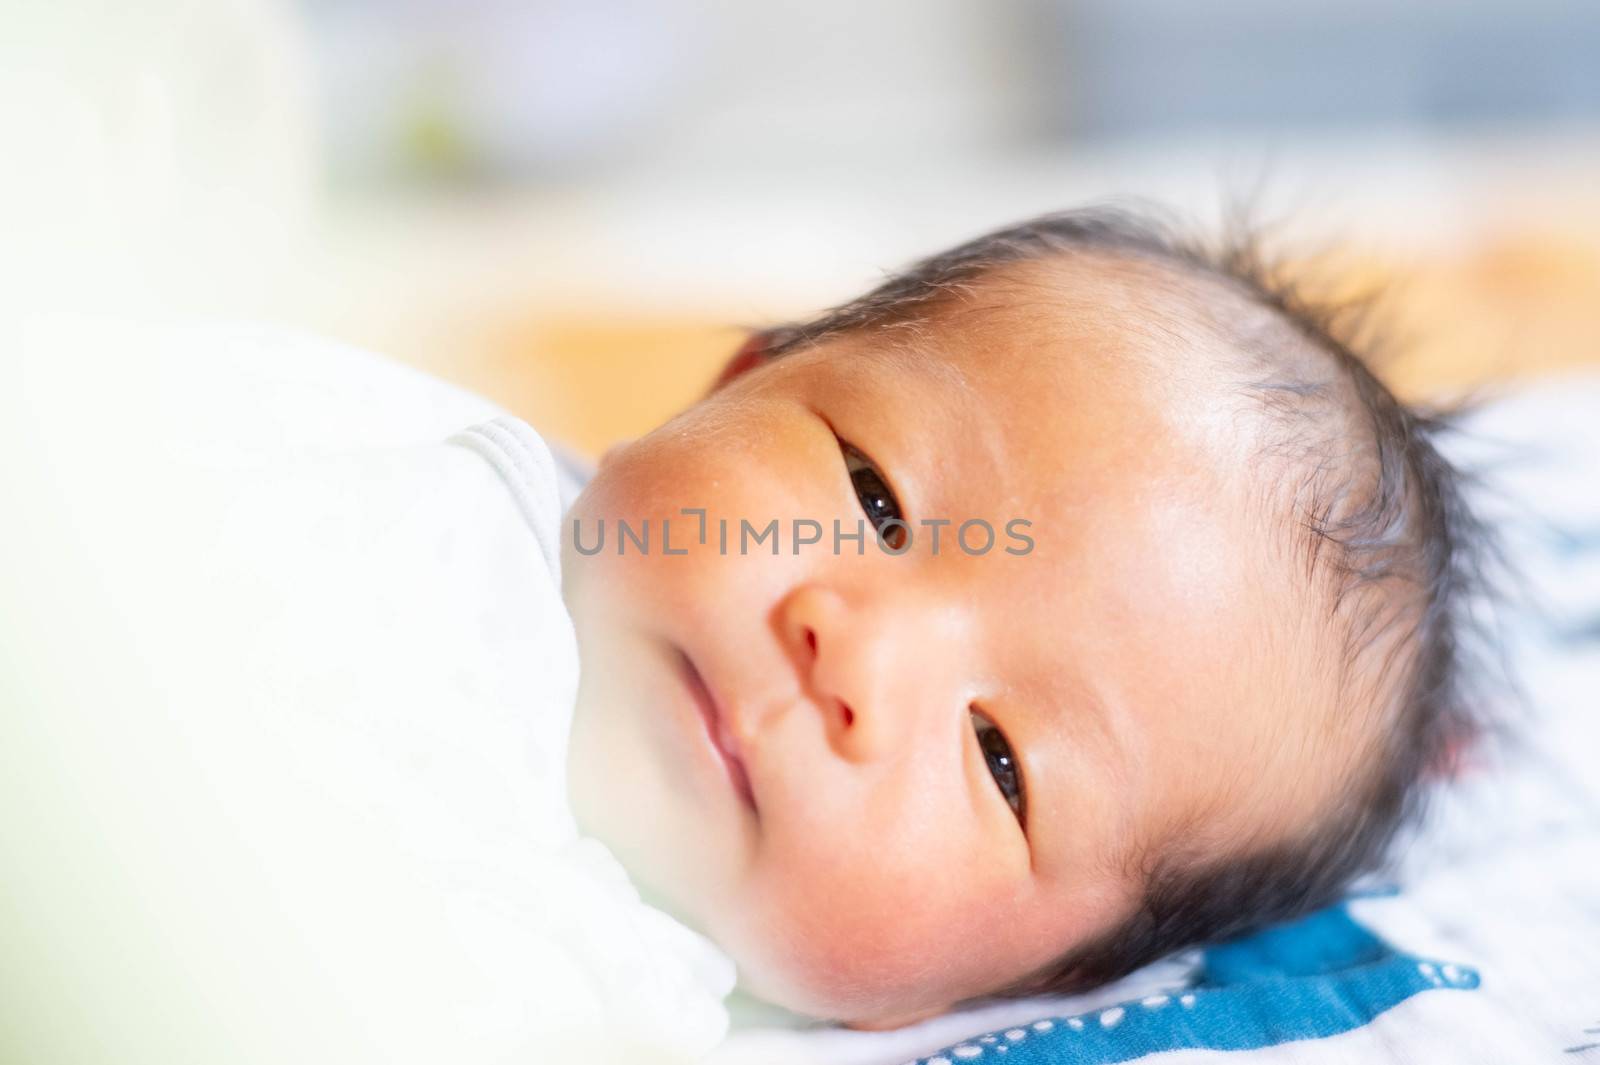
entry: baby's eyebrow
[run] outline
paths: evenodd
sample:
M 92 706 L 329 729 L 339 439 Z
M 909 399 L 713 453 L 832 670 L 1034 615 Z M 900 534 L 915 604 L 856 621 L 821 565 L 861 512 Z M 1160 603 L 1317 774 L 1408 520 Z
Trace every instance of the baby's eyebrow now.
M 948 359 L 934 353 L 922 339 L 907 335 L 879 335 L 857 350 L 841 353 L 841 382 L 846 392 L 882 398 L 882 412 L 892 416 L 910 395 L 927 400 L 939 413 L 939 418 L 899 430 L 906 443 L 947 442 L 961 434 L 949 432 L 946 419 L 964 422 L 972 418 L 974 404 L 965 373 Z M 962 447 L 962 453 L 973 450 L 969 447 Z M 984 436 L 992 435 L 985 426 Z M 975 428 L 980 419 L 971 421 Z
M 938 387 L 943 387 L 965 393 L 970 384 L 967 374 L 954 360 L 942 357 L 935 349 L 938 343 L 921 330 L 896 330 L 884 332 L 884 343 L 872 345 L 869 349 L 872 355 L 880 359 L 893 371 L 914 374 Z
M 920 335 L 904 335 L 870 348 L 871 354 L 893 387 L 904 387 L 909 378 L 914 387 L 937 402 L 943 414 L 959 424 L 958 432 L 939 434 L 939 425 L 927 425 L 920 434 L 923 438 L 959 442 L 958 451 L 951 454 L 981 455 L 987 468 L 982 473 L 987 476 L 1003 467 L 1007 456 L 1003 427 L 979 399 L 981 393 L 958 360 L 945 357 L 936 351 L 937 344 Z

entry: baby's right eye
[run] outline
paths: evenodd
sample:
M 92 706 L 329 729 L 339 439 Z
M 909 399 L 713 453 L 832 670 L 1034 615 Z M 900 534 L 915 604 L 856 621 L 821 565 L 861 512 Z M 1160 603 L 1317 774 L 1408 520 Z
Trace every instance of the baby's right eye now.
M 993 721 L 983 714 L 972 710 L 970 715 L 988 769 L 1003 797 L 1021 824 L 1026 825 L 1023 781 L 1019 764 L 1010 743 Z
M 841 439 L 839 444 L 859 503 L 869 522 L 887 546 L 898 551 L 906 541 L 907 532 L 904 516 L 897 499 L 877 467 L 867 455 Z

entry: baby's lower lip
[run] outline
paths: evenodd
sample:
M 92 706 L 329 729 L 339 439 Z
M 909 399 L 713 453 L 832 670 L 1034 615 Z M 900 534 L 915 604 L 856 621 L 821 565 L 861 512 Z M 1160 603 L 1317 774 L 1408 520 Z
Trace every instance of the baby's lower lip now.
M 709 739 L 720 758 L 735 790 L 752 810 L 756 808 L 748 774 L 736 752 L 735 745 L 713 697 L 702 676 L 687 654 L 680 650 L 678 655 L 684 680 L 695 700 Z

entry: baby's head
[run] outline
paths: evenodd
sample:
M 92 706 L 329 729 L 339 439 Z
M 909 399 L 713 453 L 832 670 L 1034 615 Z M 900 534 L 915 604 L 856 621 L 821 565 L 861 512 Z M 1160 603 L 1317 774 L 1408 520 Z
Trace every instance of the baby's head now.
M 1089 987 L 1190 943 L 1220 938 L 1324 904 L 1379 858 L 1459 719 L 1456 620 L 1468 523 L 1453 472 L 1431 444 L 1440 424 L 1401 406 L 1329 325 L 1242 255 L 1208 255 L 1122 213 L 1077 212 L 1036 219 L 936 256 L 820 319 L 755 336 L 704 400 L 646 437 L 612 452 L 568 519 L 564 575 L 583 664 L 569 771 L 582 825 L 608 843 L 657 901 L 723 945 L 750 991 L 806 1014 L 894 1025 L 978 996 Z

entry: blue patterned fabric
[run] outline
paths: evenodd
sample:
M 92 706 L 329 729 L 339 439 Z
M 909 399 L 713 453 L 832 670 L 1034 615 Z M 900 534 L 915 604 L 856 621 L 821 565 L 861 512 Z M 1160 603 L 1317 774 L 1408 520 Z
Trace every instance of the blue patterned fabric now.
M 1343 903 L 1296 921 L 1205 951 L 1190 987 L 1068 1017 L 1053 1017 L 977 1037 L 917 1061 L 918 1065 L 960 1065 L 967 1062 L 1012 1065 L 1098 1065 L 1130 1061 L 1153 1053 L 1183 1049 L 1252 1050 L 1287 1042 L 1333 1036 L 1361 1026 L 1415 994 L 1440 989 L 1468 990 L 1478 987 L 1479 975 L 1467 966 L 1400 953 L 1354 921 Z

